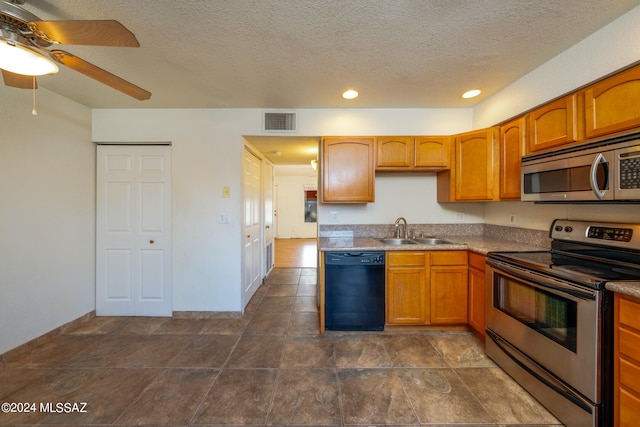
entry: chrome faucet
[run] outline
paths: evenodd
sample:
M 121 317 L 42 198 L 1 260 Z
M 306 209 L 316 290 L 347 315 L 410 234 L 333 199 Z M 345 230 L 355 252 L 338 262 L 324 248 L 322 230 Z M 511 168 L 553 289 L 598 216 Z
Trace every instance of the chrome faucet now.
M 400 238 L 400 231 L 399 227 L 401 220 L 404 224 L 403 223 L 404 231 L 404 238 L 407 239 L 408 237 L 408 230 L 406 218 L 400 217 L 398 218 L 397 218 L 394 225 L 395 225 L 395 232 L 396 238 Z

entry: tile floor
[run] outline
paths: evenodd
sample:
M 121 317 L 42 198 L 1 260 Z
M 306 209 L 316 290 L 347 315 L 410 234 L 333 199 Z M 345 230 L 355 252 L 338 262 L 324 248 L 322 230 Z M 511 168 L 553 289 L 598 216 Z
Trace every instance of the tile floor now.
M 277 426 L 282 425 L 311 426 L 435 425 L 444 426 L 544 426 L 559 425 L 558 421 L 525 392 L 485 356 L 480 342 L 473 334 L 465 332 L 397 332 L 343 333 L 331 332 L 319 337 L 315 298 L 316 284 L 315 269 L 275 269 L 249 304 L 246 315 L 240 319 L 186 319 L 98 317 L 22 355 L 0 363 L 0 402 L 36 403 L 36 411 L 0 413 L 0 425 L 142 425 L 205 426 L 226 425 Z M 63 403 L 58 414 L 46 409 Z

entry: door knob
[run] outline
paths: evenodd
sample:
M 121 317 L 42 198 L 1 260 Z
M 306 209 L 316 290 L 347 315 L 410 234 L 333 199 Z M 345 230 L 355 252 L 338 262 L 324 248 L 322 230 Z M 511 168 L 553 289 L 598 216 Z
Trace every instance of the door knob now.
M 154 244 L 154 240 L 150 240 L 149 242 L 150 244 Z

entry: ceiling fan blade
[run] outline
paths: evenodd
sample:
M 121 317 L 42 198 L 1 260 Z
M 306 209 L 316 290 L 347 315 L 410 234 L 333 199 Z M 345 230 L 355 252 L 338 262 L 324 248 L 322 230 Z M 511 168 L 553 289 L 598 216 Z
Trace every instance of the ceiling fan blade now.
M 139 43 L 134 34 L 116 20 L 62 20 L 58 21 L 35 21 L 29 23 L 29 29 L 39 37 L 50 43 L 55 44 L 89 45 L 102 46 L 139 47 Z
M 30 76 L 13 73 L 2 69 L 2 74 L 5 85 L 18 88 L 25 89 L 37 89 L 37 82 L 34 76 Z
M 146 100 L 151 97 L 151 93 L 129 82 L 78 57 L 65 51 L 58 50 L 48 51 L 51 57 L 58 62 L 85 75 L 139 100 Z

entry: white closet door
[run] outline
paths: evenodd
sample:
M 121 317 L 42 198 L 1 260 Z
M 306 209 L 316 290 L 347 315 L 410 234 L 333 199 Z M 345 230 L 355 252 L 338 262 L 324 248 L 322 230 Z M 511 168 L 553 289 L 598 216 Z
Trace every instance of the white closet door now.
M 97 167 L 96 280 L 96 315 L 172 316 L 171 225 L 171 146 L 143 146 L 99 145 L 97 151 Z
M 244 212 L 243 231 L 244 235 L 243 242 L 243 292 L 242 296 L 243 310 L 261 284 L 262 280 L 261 271 L 261 221 L 262 217 L 261 196 L 261 161 L 246 148 L 244 152 L 243 171 L 243 186 Z

